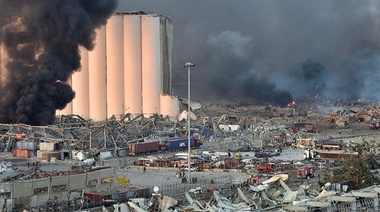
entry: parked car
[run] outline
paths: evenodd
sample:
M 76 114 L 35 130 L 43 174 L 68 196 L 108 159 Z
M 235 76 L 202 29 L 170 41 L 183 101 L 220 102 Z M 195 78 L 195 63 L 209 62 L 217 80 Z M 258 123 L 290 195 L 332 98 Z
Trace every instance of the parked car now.
M 201 171 L 201 169 L 199 167 L 192 164 L 191 163 L 190 171 L 193 172 Z M 182 164 L 180 168 L 182 171 L 187 171 L 189 170 L 188 165 L 189 164 Z
M 264 158 L 271 157 L 271 155 L 266 152 L 256 152 L 255 155 L 256 158 Z
M 252 150 L 252 148 L 248 146 L 243 146 L 235 150 L 235 152 L 251 152 Z
M 244 166 L 244 169 L 249 170 L 254 169 L 257 167 L 253 164 L 248 164 Z
M 201 171 L 199 167 L 190 167 L 190 171 L 193 172 L 197 172 Z M 188 171 L 188 167 L 185 167 L 184 170 L 187 171 Z
M 190 194 L 198 194 L 202 193 L 202 188 L 200 187 L 198 187 L 194 189 L 191 189 L 187 192 Z
M 140 158 L 138 159 L 132 163 L 136 166 L 154 166 L 154 162 L 152 160 L 143 158 Z

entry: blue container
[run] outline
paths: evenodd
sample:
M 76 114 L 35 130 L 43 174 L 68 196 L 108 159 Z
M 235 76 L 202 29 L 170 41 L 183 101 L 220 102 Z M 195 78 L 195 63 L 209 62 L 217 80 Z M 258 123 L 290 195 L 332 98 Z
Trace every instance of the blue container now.
M 15 143 L 17 144 L 16 145 L 17 149 L 35 150 L 37 150 L 38 146 L 37 142 L 33 141 L 19 141 Z
M 170 149 L 180 149 L 187 148 L 188 146 L 188 138 L 179 138 L 175 139 L 167 140 L 167 148 Z M 195 142 L 193 138 L 192 139 L 191 137 L 190 142 L 191 147 L 194 147 Z

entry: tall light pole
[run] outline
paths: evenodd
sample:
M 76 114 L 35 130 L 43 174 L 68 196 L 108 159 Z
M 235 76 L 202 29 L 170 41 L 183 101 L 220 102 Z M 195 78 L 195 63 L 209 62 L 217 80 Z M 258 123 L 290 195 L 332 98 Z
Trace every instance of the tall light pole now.
M 188 111 L 187 115 L 188 127 L 187 126 L 188 132 L 187 131 L 188 137 L 188 183 L 191 183 L 191 143 L 190 126 L 190 108 L 191 110 L 190 103 L 190 71 L 191 67 L 192 67 L 196 66 L 190 62 L 186 62 L 184 66 L 185 67 L 187 67 L 188 73 Z

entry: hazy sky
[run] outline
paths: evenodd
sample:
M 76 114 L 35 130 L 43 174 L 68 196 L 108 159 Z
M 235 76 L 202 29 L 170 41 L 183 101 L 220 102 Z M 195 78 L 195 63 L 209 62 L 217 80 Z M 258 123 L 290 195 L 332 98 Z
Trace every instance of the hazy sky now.
M 290 95 L 295 97 L 303 95 L 318 95 L 337 98 L 365 98 L 378 99 L 380 73 L 379 24 L 380 16 L 379 11 L 380 1 L 374 0 L 361 1 L 351 0 L 285 0 L 179 0 L 119 0 L 118 11 L 141 11 L 157 13 L 171 18 L 174 30 L 173 71 L 176 95 L 186 98 L 186 70 L 182 67 L 185 62 L 190 61 L 197 65 L 192 70 L 192 92 L 196 100 L 225 100 L 237 102 L 257 102 L 281 104 L 289 100 Z

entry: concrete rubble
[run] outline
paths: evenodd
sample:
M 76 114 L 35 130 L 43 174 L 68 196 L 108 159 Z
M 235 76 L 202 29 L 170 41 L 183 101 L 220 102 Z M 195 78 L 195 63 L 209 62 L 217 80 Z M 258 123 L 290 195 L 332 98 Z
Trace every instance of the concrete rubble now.
M 171 197 L 155 194 L 145 202 L 137 205 L 131 201 L 124 205 L 127 211 L 188 211 L 211 212 L 223 211 L 227 212 L 246 211 L 350 211 L 361 211 L 365 210 L 374 211 L 379 211 L 379 198 L 380 186 L 373 186 L 359 190 L 347 192 L 342 190 L 338 191 L 332 191 L 330 182 L 322 188 L 324 189 L 314 197 L 308 193 L 307 188 L 300 188 L 301 192 L 291 190 L 285 182 L 289 177 L 283 174 L 274 176 L 261 184 L 256 186 L 252 186 L 248 189 L 238 187 L 232 194 L 227 197 L 220 194 L 217 190 L 213 191 L 211 197 L 207 200 L 198 200 L 185 193 L 186 199 L 183 205 Z M 119 207 L 118 204 L 113 207 Z
M 39 179 L 46 179 L 61 176 L 75 177 L 90 173 L 97 173 L 96 182 L 83 182 L 83 189 L 77 197 L 65 198 L 50 196 L 46 197 L 46 205 L 53 205 L 57 202 L 72 202 L 72 208 L 81 208 L 77 201 L 84 200 L 83 193 L 90 196 L 88 206 L 97 207 L 107 205 L 107 211 L 111 205 L 115 211 L 279 211 L 304 211 L 323 210 L 343 211 L 347 208 L 358 210 L 362 207 L 378 208 L 377 195 L 380 191 L 376 186 L 356 191 L 346 188 L 342 184 L 339 190 L 335 182 L 330 185 L 319 185 L 314 177 L 320 174 L 324 168 L 339 166 L 338 157 L 354 157 L 358 153 L 347 149 L 365 138 L 373 139 L 380 127 L 380 110 L 371 102 L 360 101 L 352 102 L 332 102 L 320 99 L 317 105 L 306 102 L 298 106 L 295 101 L 285 108 L 279 108 L 271 105 L 261 106 L 236 105 L 224 106 L 201 103 L 193 104 L 191 133 L 195 140 L 191 155 L 191 170 L 204 173 L 213 172 L 239 172 L 243 181 L 215 184 L 195 178 L 182 179 L 178 186 L 180 193 L 170 197 L 170 193 L 156 193 L 147 188 L 149 195 L 135 195 L 122 189 L 130 187 L 129 179 L 120 179 L 115 175 L 100 178 L 100 170 L 110 168 L 124 169 L 128 168 L 153 170 L 158 169 L 180 172 L 188 171 L 186 146 L 187 140 L 187 111 L 181 114 L 175 122 L 156 114 L 150 117 L 128 114 L 118 119 L 114 117 L 102 122 L 93 122 L 76 115 L 59 116 L 55 125 L 47 126 L 31 126 L 20 124 L 0 124 L 0 148 L 3 160 L 0 166 L 0 194 L 3 194 L 2 207 L 14 207 L 19 198 L 13 195 L 14 188 L 6 183 L 15 184 L 27 180 L 34 182 Z M 40 194 L 50 194 L 51 190 L 41 186 L 23 198 L 30 199 L 18 201 L 36 207 L 44 207 Z M 131 156 L 130 144 L 139 144 L 143 143 L 158 142 L 157 149 L 136 152 Z M 121 198 L 128 195 L 124 203 L 109 198 L 107 203 L 97 200 L 116 193 Z M 108 185 L 111 190 L 95 192 L 87 187 L 92 185 L 96 187 Z M 44 167 L 55 166 L 53 170 L 45 171 Z M 306 184 L 311 178 L 315 179 L 313 184 Z M 67 168 L 61 170 L 62 164 L 66 164 Z M 173 141 L 178 138 L 178 143 L 169 143 Z M 191 185 L 200 185 L 191 189 Z
M 223 211 L 227 212 L 244 211 L 350 211 L 361 211 L 365 210 L 374 211 L 378 211 L 379 207 L 379 198 L 380 186 L 373 186 L 363 189 L 349 192 L 345 191 L 332 191 L 329 183 L 325 185 L 322 191 L 313 197 L 306 187 L 299 188 L 300 192 L 291 190 L 285 182 L 289 177 L 283 174 L 274 176 L 261 184 L 256 186 L 252 186 L 248 189 L 238 187 L 229 197 L 222 196 L 217 190 L 213 191 L 211 197 L 207 200 L 198 200 L 185 192 L 186 199 L 183 205 L 176 200 L 167 196 L 163 196 L 159 194 L 155 194 L 150 198 L 145 201 L 140 201 L 137 205 L 132 200 L 124 205 L 125 211 L 203 211 L 212 212 Z M 119 205 L 114 205 L 115 208 L 122 207 Z

